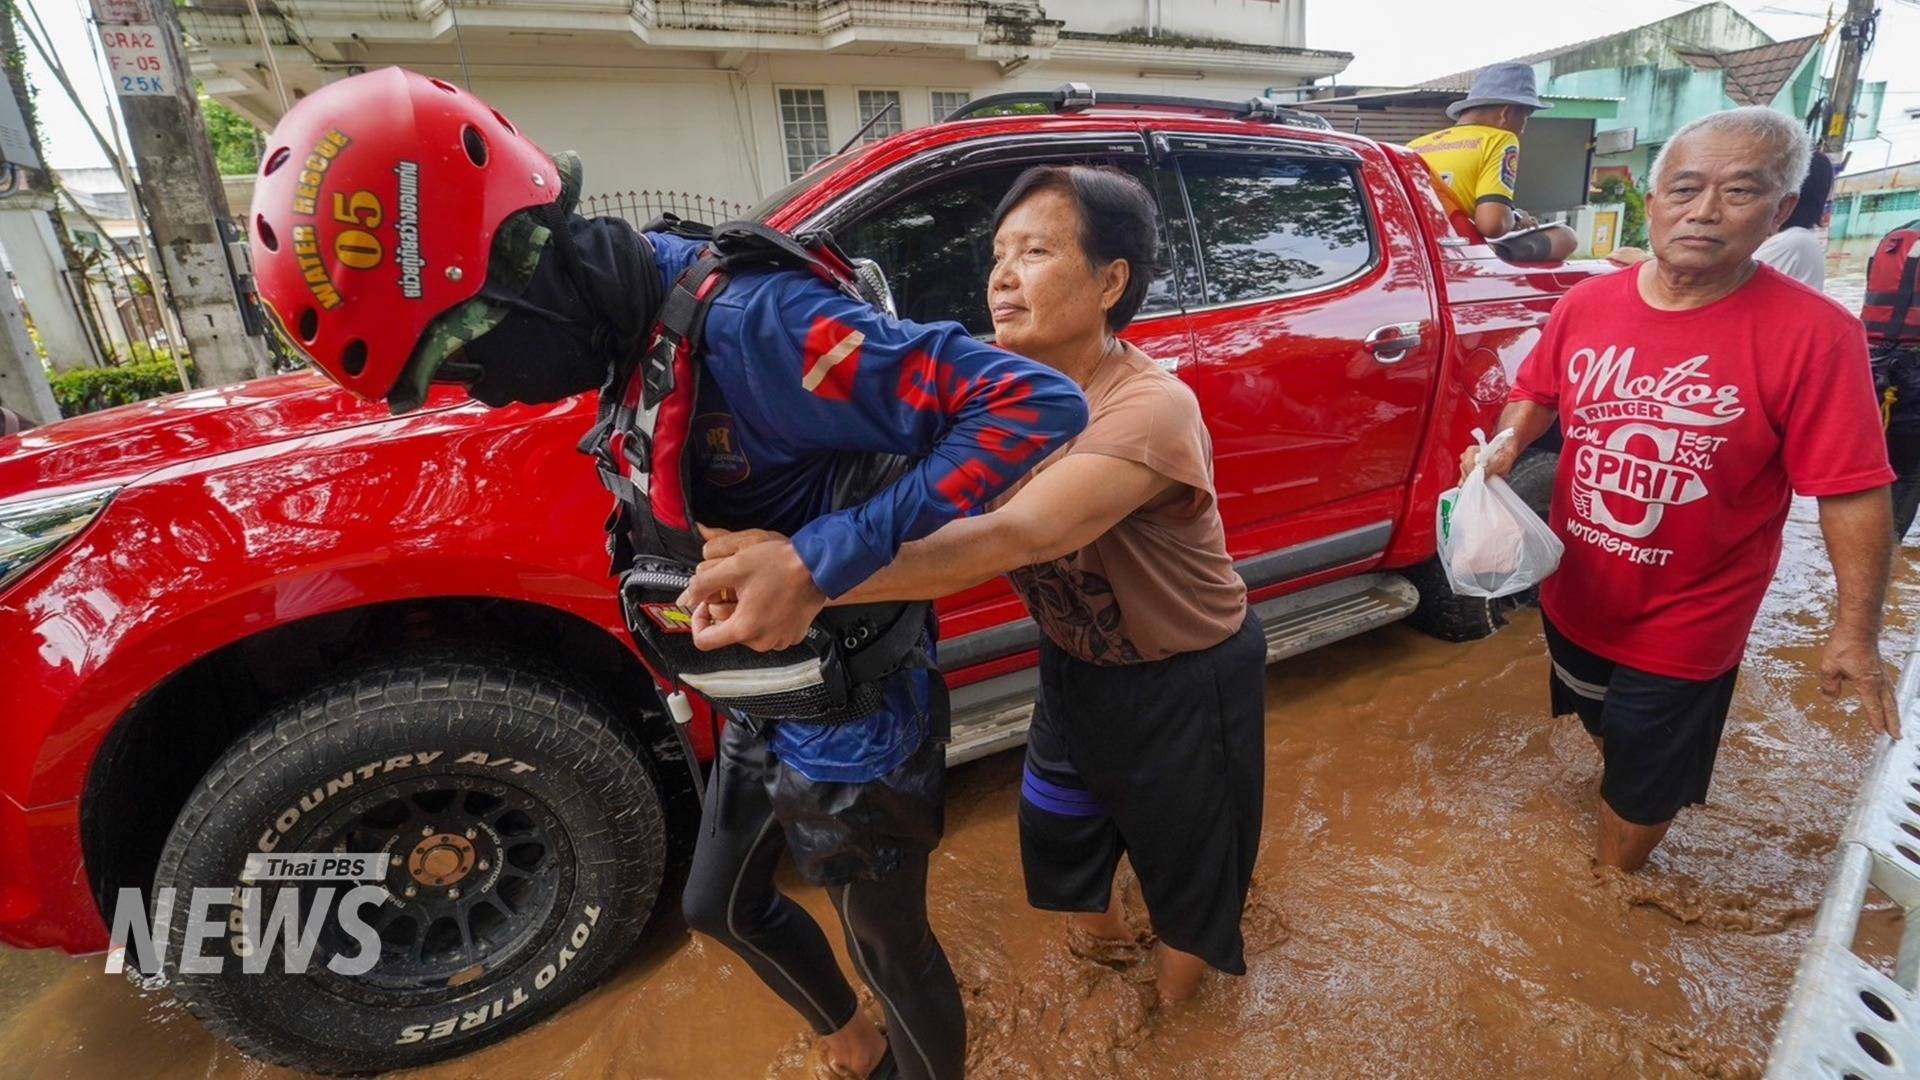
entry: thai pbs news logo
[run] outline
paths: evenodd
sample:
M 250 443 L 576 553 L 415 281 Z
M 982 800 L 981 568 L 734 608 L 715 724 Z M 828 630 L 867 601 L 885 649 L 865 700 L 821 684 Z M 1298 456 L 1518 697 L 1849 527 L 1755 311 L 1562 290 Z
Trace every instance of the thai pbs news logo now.
M 131 952 L 139 971 L 154 975 L 161 970 L 161 950 L 168 947 L 176 921 L 185 921 L 177 971 L 183 974 L 221 974 L 231 956 L 246 974 L 304 974 L 311 965 L 330 919 L 356 950 L 335 950 L 323 965 L 339 977 L 356 977 L 371 971 L 381 955 L 381 940 L 364 915 L 390 898 L 383 882 L 389 865 L 387 853 L 249 853 L 237 886 L 195 888 L 183 899 L 174 888 L 161 888 L 150 907 L 140 889 L 124 888 L 118 891 L 111 926 L 111 942 L 105 972 L 120 975 Z

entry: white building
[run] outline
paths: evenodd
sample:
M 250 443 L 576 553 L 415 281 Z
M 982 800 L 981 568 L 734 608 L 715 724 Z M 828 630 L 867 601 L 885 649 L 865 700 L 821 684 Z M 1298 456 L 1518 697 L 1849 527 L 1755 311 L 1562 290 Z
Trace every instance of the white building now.
M 780 187 L 851 138 L 875 111 L 893 105 L 871 137 L 931 122 L 970 98 L 1016 90 L 1048 90 L 1071 80 L 1107 90 L 1242 100 L 1306 84 L 1343 71 L 1351 55 L 1304 48 L 1304 0 L 258 0 L 275 62 L 291 99 L 360 69 L 399 64 L 472 87 L 548 150 L 575 149 L 585 158 L 587 193 L 670 190 L 746 204 Z M 280 96 L 245 0 L 192 0 L 179 14 L 194 47 L 192 61 L 208 92 L 266 129 L 281 115 Z

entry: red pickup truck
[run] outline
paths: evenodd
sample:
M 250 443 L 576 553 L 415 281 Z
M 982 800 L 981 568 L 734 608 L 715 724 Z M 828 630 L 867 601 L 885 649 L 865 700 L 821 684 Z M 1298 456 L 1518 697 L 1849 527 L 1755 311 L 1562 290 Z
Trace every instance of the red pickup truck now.
M 602 541 L 608 498 L 575 445 L 594 414 L 591 399 L 489 411 L 444 390 L 423 411 L 395 419 L 306 373 L 141 402 L 0 440 L 0 943 L 81 953 L 106 949 L 120 891 L 234 889 L 247 852 L 384 852 L 390 857 L 372 972 L 340 977 L 317 960 L 305 973 L 174 982 L 193 1010 L 251 1054 L 313 1069 L 362 1070 L 412 1065 L 457 1054 L 525 1027 L 592 983 L 637 940 L 698 813 L 676 736 L 622 625 Z M 1139 175 L 1160 198 L 1168 253 L 1128 338 L 1193 386 L 1214 436 L 1221 511 L 1275 660 L 1404 617 L 1448 639 L 1476 638 L 1501 625 L 1499 605 L 1453 597 L 1435 566 L 1434 507 L 1474 426 L 1489 426 L 1558 295 L 1602 266 L 1506 264 L 1440 196 L 1418 157 L 1272 106 L 1060 95 L 996 117 L 992 106 L 838 155 L 753 211 L 787 230 L 828 228 L 844 248 L 883 267 L 904 317 L 956 320 L 985 333 L 991 211 L 1016 174 L 1035 163 L 1103 162 Z M 997 582 L 942 601 L 942 661 L 956 689 L 956 761 L 1020 744 L 1029 712 L 1037 629 L 1007 588 Z M 1549 447 L 1516 469 L 1515 485 L 1544 511 L 1554 459 Z M 318 953 L 352 951 L 329 927 Z

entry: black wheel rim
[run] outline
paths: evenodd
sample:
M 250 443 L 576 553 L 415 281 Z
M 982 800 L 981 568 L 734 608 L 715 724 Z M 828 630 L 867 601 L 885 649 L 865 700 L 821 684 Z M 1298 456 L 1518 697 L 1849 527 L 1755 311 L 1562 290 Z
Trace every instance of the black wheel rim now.
M 349 853 L 380 852 L 387 856 L 386 902 L 360 912 L 382 941 L 379 962 L 365 974 L 345 978 L 327 969 L 326 962 L 335 955 L 358 956 L 361 945 L 330 915 L 306 974 L 339 997 L 386 1009 L 467 996 L 513 975 L 566 918 L 575 870 L 574 854 L 563 825 L 542 800 L 512 784 L 470 774 L 443 773 L 395 782 L 360 794 L 317 820 L 311 832 L 289 849 Z M 317 887 L 300 884 L 303 912 Z

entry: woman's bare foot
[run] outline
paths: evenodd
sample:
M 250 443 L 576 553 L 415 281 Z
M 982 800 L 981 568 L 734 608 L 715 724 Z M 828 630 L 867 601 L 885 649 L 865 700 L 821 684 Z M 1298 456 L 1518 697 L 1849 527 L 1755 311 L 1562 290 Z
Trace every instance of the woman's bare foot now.
M 1106 911 L 1098 913 L 1076 912 L 1068 916 L 1070 926 L 1094 937 L 1132 941 L 1134 937 L 1122 914 L 1120 889 L 1116 888 L 1111 891 L 1109 904 Z
M 1179 951 L 1160 943 L 1155 946 L 1156 974 L 1156 987 L 1162 1004 L 1171 1004 L 1189 1000 L 1197 994 L 1207 966 L 1205 961 L 1197 956 Z
M 1070 952 L 1085 959 L 1112 966 L 1126 966 L 1141 958 L 1142 941 L 1126 922 L 1121 910 L 1120 894 L 1116 888 L 1105 913 L 1073 913 L 1068 916 L 1067 944 Z
M 1145 958 L 1145 943 L 1129 933 L 1125 936 L 1113 936 L 1089 931 L 1076 922 L 1070 922 L 1067 929 L 1066 944 L 1070 953 L 1081 958 L 1120 969 L 1131 967 Z

